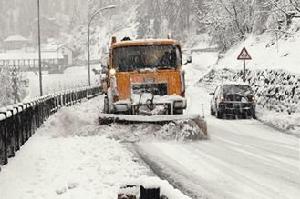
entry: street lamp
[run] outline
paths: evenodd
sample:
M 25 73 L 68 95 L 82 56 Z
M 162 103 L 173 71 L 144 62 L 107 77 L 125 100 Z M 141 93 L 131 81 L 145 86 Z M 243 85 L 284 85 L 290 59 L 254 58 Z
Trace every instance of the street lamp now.
M 40 30 L 40 2 L 41 1 L 37 0 L 37 16 L 38 32 L 38 57 L 39 73 L 39 80 L 40 96 L 44 95 L 43 94 L 42 77 L 41 58 L 41 47 Z
M 98 14 L 100 14 L 101 11 L 109 9 L 116 8 L 116 6 L 114 5 L 109 5 L 111 6 L 107 6 L 99 9 L 92 14 L 88 21 L 88 83 L 89 87 L 91 85 L 90 76 L 90 26 L 92 22 Z

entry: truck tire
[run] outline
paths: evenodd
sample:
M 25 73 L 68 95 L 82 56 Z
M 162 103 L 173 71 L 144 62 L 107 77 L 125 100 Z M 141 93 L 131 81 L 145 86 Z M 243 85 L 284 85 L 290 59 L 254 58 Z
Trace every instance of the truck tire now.
M 211 115 L 214 116 L 215 114 L 215 113 L 212 108 L 211 106 Z
M 103 111 L 105 114 L 109 114 L 109 100 L 107 96 L 105 96 L 104 100 L 104 104 Z
M 223 117 L 223 113 L 222 112 L 217 110 L 217 117 L 218 119 L 222 119 Z
M 257 119 L 255 111 L 255 108 L 253 108 L 251 112 L 252 112 L 252 117 L 253 119 Z
M 183 113 L 183 109 L 175 109 L 174 111 L 174 115 L 182 115 Z

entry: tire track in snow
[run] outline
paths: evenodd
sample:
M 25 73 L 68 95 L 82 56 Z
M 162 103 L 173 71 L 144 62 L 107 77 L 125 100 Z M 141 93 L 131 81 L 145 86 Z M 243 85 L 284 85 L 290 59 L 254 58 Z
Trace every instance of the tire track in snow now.
M 201 157 L 223 171 L 229 177 L 234 177 L 233 181 L 234 180 L 244 184 L 244 185 L 255 188 L 255 190 L 264 193 L 272 198 L 275 198 L 281 195 L 282 197 L 285 195 L 279 192 L 278 186 L 284 190 L 289 190 L 294 191 L 294 188 L 300 184 L 300 177 L 295 171 L 297 170 L 288 170 L 283 167 L 277 166 L 275 161 L 271 164 L 266 164 L 265 162 L 255 158 L 246 156 L 238 151 L 234 151 L 223 148 L 223 152 L 220 151 L 220 147 L 213 145 L 207 148 L 200 146 L 198 147 L 194 145 L 185 147 L 196 153 L 198 157 Z M 230 153 L 230 156 L 225 155 Z
M 294 199 L 300 192 L 297 188 L 300 183 L 297 177 L 297 172 L 293 177 L 291 172 L 286 176 L 287 172 L 285 170 L 275 169 L 269 165 L 261 164 L 260 160 L 255 162 L 250 157 L 246 162 L 242 157 L 243 153 L 235 157 L 237 152 L 228 154 L 228 150 L 220 154 L 223 146 L 219 146 L 218 150 L 214 150 L 216 146 L 211 147 L 211 143 L 205 143 L 201 146 L 201 142 L 191 144 L 159 143 L 140 144 L 138 148 L 142 157 L 150 166 L 158 176 L 166 179 L 175 186 L 187 194 L 194 198 L 269 198 L 289 198 Z M 210 150 L 203 150 L 208 147 Z
M 204 187 L 200 184 L 202 184 L 199 179 L 195 180 L 191 180 L 192 176 L 182 172 L 178 169 L 173 168 L 166 164 L 162 164 L 163 160 L 152 157 L 145 153 L 140 147 L 141 146 L 136 145 L 135 148 L 136 148 L 136 152 L 144 163 L 149 166 L 153 173 L 159 177 L 164 180 L 166 180 L 174 187 L 178 189 L 183 193 L 193 199 L 209 199 L 211 196 L 211 194 L 208 194 Z M 171 161 L 170 159 L 169 162 Z

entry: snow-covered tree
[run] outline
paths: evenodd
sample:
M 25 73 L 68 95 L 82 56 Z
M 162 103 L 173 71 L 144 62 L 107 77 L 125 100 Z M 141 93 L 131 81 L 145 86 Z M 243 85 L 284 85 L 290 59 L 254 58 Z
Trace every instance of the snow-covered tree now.
M 0 92 L 0 107 L 6 105 L 18 103 L 22 101 L 26 94 L 25 86 L 25 81 L 24 77 L 19 68 L 15 67 L 3 67 L 1 68 L 0 69 L 0 83 L 1 87 Z
M 276 27 L 280 26 L 285 29 L 291 23 L 291 19 L 295 16 L 300 4 L 299 5 L 299 0 L 246 0 L 242 1 L 230 0 L 195 0 L 193 5 L 196 22 L 201 26 L 205 26 L 209 33 L 212 37 L 214 42 L 218 44 L 224 50 L 228 49 L 232 45 L 238 41 L 242 40 L 249 34 L 260 34 L 272 27 Z
M 171 33 L 173 37 L 181 40 L 185 40 L 188 33 L 189 33 L 192 11 L 192 1 L 168 0 L 144 0 L 139 6 L 137 10 L 137 20 L 139 23 L 139 30 L 138 28 L 139 37 L 165 38 Z

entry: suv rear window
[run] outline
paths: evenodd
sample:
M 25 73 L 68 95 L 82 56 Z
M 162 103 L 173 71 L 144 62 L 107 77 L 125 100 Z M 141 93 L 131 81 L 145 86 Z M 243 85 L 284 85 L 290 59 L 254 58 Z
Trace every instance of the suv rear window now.
M 223 93 L 226 94 L 232 94 L 249 95 L 253 95 L 253 91 L 251 87 L 252 86 L 246 85 L 224 85 L 223 88 Z

